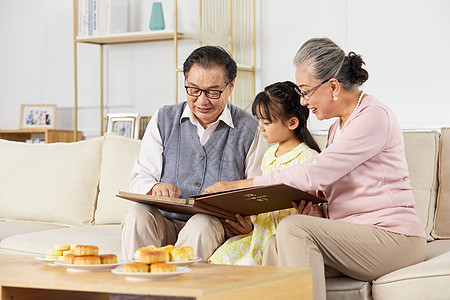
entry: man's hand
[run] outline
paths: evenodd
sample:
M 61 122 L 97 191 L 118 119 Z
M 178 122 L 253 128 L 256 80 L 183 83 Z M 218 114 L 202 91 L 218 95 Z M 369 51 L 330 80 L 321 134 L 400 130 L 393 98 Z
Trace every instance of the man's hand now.
M 208 187 L 205 189 L 204 193 L 213 193 L 220 192 L 228 190 L 232 190 L 236 189 L 249 187 L 253 186 L 253 178 L 248 178 L 248 179 L 233 181 L 224 181 L 218 182 L 213 185 Z
M 308 202 L 307 204 L 305 200 L 301 200 L 300 202 L 294 201 L 292 201 L 293 207 L 297 210 L 298 214 L 302 214 L 312 216 L 324 218 L 324 214 L 322 206 L 320 206 L 309 201 Z
M 238 214 L 236 214 L 237 222 L 233 220 L 227 219 L 221 219 L 225 232 L 225 235 L 226 239 L 237 235 L 246 234 L 250 233 L 253 229 L 253 225 L 251 221 L 250 216 L 246 216 L 244 217 Z
M 181 191 L 176 185 L 169 183 L 158 183 L 153 186 L 153 187 L 148 194 L 150 195 L 167 197 L 178 198 L 181 196 Z

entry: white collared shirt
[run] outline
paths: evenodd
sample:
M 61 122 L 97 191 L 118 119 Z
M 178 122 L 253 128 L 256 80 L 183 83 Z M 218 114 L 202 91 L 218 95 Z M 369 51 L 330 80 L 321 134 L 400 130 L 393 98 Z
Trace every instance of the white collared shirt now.
M 231 128 L 235 128 L 232 120 L 231 113 L 227 104 L 225 108 L 222 113 L 217 120 L 205 129 L 201 125 L 190 109 L 187 104 L 180 119 L 180 124 L 183 118 L 189 118 L 190 122 L 197 128 L 197 133 L 199 137 L 200 143 L 203 147 L 216 129 L 220 122 L 222 121 Z
M 138 158 L 135 163 L 130 176 L 130 191 L 136 193 L 147 194 L 160 179 L 162 171 L 162 157 L 164 148 L 162 142 L 161 136 L 157 126 L 158 122 L 158 109 L 152 117 L 146 129 L 141 145 L 141 150 Z M 251 178 L 261 175 L 261 162 L 268 145 L 257 130 L 254 139 L 245 160 L 245 178 Z M 230 127 L 234 128 L 230 110 L 227 105 L 217 121 L 212 124 L 205 129 L 202 127 L 187 104 L 181 116 L 180 121 L 184 118 L 189 118 L 190 122 L 197 128 L 197 132 L 200 143 L 203 147 L 216 129 L 221 120 Z

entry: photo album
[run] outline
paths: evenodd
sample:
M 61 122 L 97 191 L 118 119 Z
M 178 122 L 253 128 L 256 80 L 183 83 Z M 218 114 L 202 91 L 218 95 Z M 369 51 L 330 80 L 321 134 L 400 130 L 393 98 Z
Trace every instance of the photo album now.
M 293 207 L 291 201 L 310 201 L 316 204 L 326 202 L 326 200 L 313 195 L 309 193 L 285 184 L 274 184 L 276 185 L 258 186 L 207 194 L 194 195 L 187 199 L 145 195 L 119 191 L 117 197 L 136 202 L 152 205 L 162 210 L 170 212 L 192 215 L 198 213 L 204 213 L 216 216 L 220 218 L 224 218 L 236 220 L 235 214 L 239 214 L 243 216 L 256 215 L 262 213 L 284 209 Z

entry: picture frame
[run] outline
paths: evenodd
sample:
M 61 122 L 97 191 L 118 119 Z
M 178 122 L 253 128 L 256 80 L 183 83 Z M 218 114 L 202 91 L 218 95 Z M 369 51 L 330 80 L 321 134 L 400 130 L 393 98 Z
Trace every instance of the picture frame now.
M 107 133 L 112 133 L 116 134 L 135 139 L 139 138 L 140 129 L 139 114 L 137 113 L 111 113 L 107 115 Z
M 35 129 L 42 128 L 55 129 L 56 121 L 56 104 L 21 104 L 20 113 L 20 122 L 19 129 Z
M 139 124 L 140 128 L 139 139 L 142 139 L 149 123 L 152 117 L 153 116 L 139 116 L 139 120 L 140 126 Z

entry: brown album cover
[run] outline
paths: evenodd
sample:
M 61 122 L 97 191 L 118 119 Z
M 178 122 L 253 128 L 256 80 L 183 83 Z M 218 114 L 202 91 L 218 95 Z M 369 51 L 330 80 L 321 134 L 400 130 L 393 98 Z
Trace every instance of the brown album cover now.
M 165 211 L 191 215 L 197 213 L 204 213 L 216 216 L 220 218 L 226 218 L 236 220 L 235 214 L 239 214 L 243 216 L 254 215 L 293 207 L 291 201 L 298 201 L 303 200 L 310 201 L 316 204 L 326 202 L 326 200 L 315 196 L 286 184 L 274 184 L 276 185 L 258 186 L 215 193 L 195 195 L 187 199 L 153 196 L 119 191 L 117 197 L 154 206 Z

